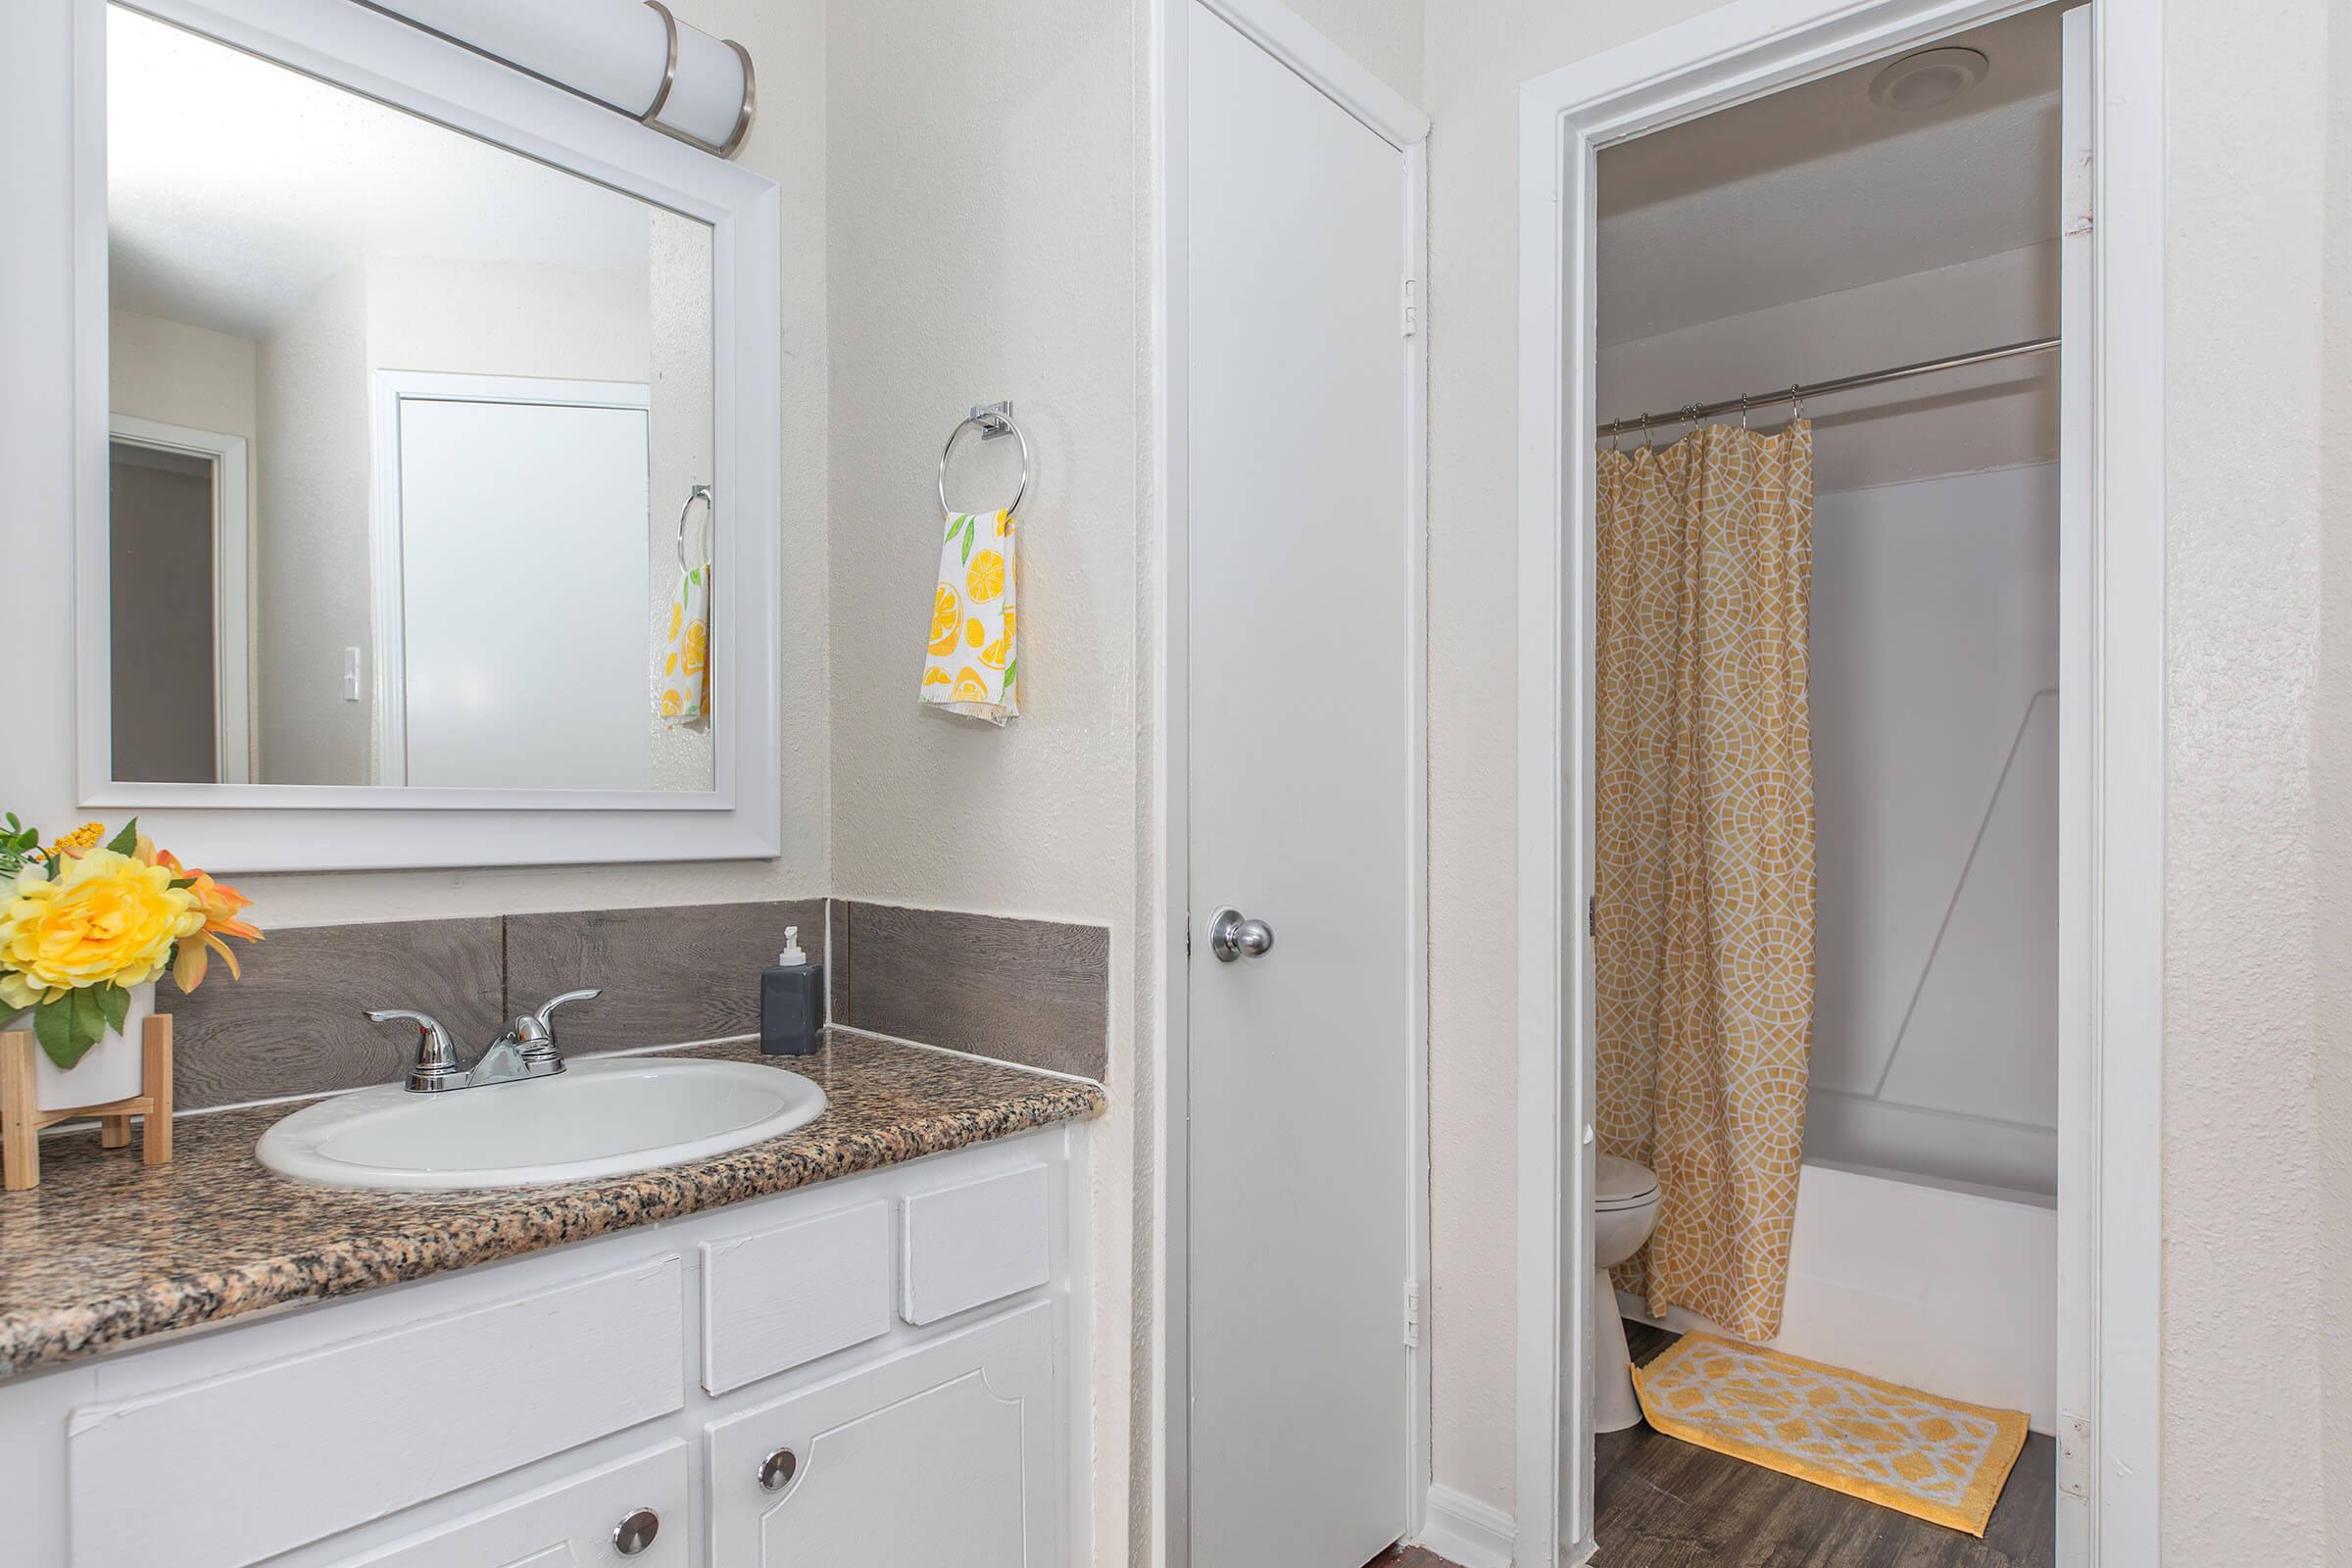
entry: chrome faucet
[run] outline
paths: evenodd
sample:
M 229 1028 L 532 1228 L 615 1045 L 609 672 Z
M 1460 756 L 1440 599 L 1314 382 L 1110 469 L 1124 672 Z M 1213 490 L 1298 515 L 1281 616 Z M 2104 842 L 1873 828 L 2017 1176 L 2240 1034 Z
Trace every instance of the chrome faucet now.
M 561 1073 L 565 1069 L 555 1038 L 553 1014 L 562 1005 L 601 997 L 601 987 L 564 992 L 532 1012 L 522 1013 L 466 1067 L 460 1067 L 457 1052 L 447 1028 L 428 1013 L 403 1008 L 368 1009 L 365 1014 L 371 1022 L 412 1022 L 418 1031 L 418 1053 L 405 1080 L 408 1092 L 426 1094 L 526 1080 Z

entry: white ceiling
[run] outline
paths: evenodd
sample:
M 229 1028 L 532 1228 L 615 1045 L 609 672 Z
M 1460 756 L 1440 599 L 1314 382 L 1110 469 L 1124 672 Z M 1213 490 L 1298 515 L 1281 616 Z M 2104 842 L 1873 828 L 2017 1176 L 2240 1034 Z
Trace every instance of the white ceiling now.
M 1622 342 L 2029 246 L 2057 236 L 2059 200 L 2059 7 L 2004 20 L 1942 42 L 1980 49 L 1990 60 L 1985 79 L 1945 106 L 1907 114 L 1874 105 L 1867 88 L 1886 62 L 1872 64 L 1604 150 L 1599 159 L 1599 341 Z
M 117 6 L 108 8 L 108 154 L 111 294 L 113 305 L 254 339 L 362 255 L 378 254 L 644 268 L 647 258 L 650 208 L 629 197 Z

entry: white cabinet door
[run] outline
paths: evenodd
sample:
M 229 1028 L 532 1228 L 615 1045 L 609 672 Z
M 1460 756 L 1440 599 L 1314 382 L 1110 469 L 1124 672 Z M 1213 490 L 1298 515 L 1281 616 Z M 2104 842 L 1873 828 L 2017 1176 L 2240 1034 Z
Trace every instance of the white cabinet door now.
M 337 1568 L 595 1568 L 625 1561 L 637 1568 L 685 1568 L 691 1560 L 691 1479 L 686 1445 L 676 1441 L 424 1531 L 374 1553 L 337 1561 Z M 650 1533 L 642 1519 L 633 1520 L 642 1545 L 625 1557 L 614 1544 L 616 1528 L 639 1513 L 653 1516 Z
M 998 1319 L 712 1425 L 708 1431 L 713 1562 L 731 1568 L 781 1568 L 835 1562 L 872 1568 L 1059 1568 L 1067 1561 L 1061 1446 L 1062 1407 L 1054 1358 L 1054 1302 L 1040 1301 Z M 778 1451 L 791 1455 L 777 1466 L 779 1487 L 763 1486 L 761 1468 Z

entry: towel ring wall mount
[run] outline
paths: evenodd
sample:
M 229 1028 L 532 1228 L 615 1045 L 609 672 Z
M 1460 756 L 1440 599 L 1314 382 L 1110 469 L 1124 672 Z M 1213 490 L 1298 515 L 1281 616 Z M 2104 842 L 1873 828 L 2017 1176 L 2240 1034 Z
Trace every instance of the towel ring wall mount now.
M 704 504 L 714 526 L 715 507 L 712 489 L 709 484 L 696 484 L 691 488 L 678 515 L 675 543 L 675 550 L 680 571 L 685 573 L 693 569 L 688 563 L 685 548 L 686 526 L 693 508 L 698 501 Z M 707 558 L 714 554 L 714 535 L 710 541 L 710 549 L 706 552 Z
M 1031 477 L 1031 455 L 1025 434 L 1012 418 L 1012 402 L 1006 401 L 972 407 L 968 416 L 953 428 L 941 454 L 938 470 L 937 489 L 943 514 L 953 514 L 944 489 L 950 459 L 957 441 L 967 429 L 978 429 L 984 442 L 1010 436 L 1018 441 L 1022 459 L 1020 479 L 1013 498 L 1003 510 L 1007 516 L 1015 514 L 1025 495 Z

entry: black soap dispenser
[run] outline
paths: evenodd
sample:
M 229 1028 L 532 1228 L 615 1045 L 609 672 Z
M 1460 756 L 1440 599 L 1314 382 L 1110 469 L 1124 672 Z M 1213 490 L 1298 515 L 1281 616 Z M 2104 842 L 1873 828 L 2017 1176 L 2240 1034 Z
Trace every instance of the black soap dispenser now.
M 775 965 L 762 970 L 760 993 L 760 1050 L 764 1054 L 802 1056 L 816 1054 L 824 1025 L 823 970 L 821 964 L 810 963 L 798 942 L 798 926 L 786 928 L 786 947 Z

